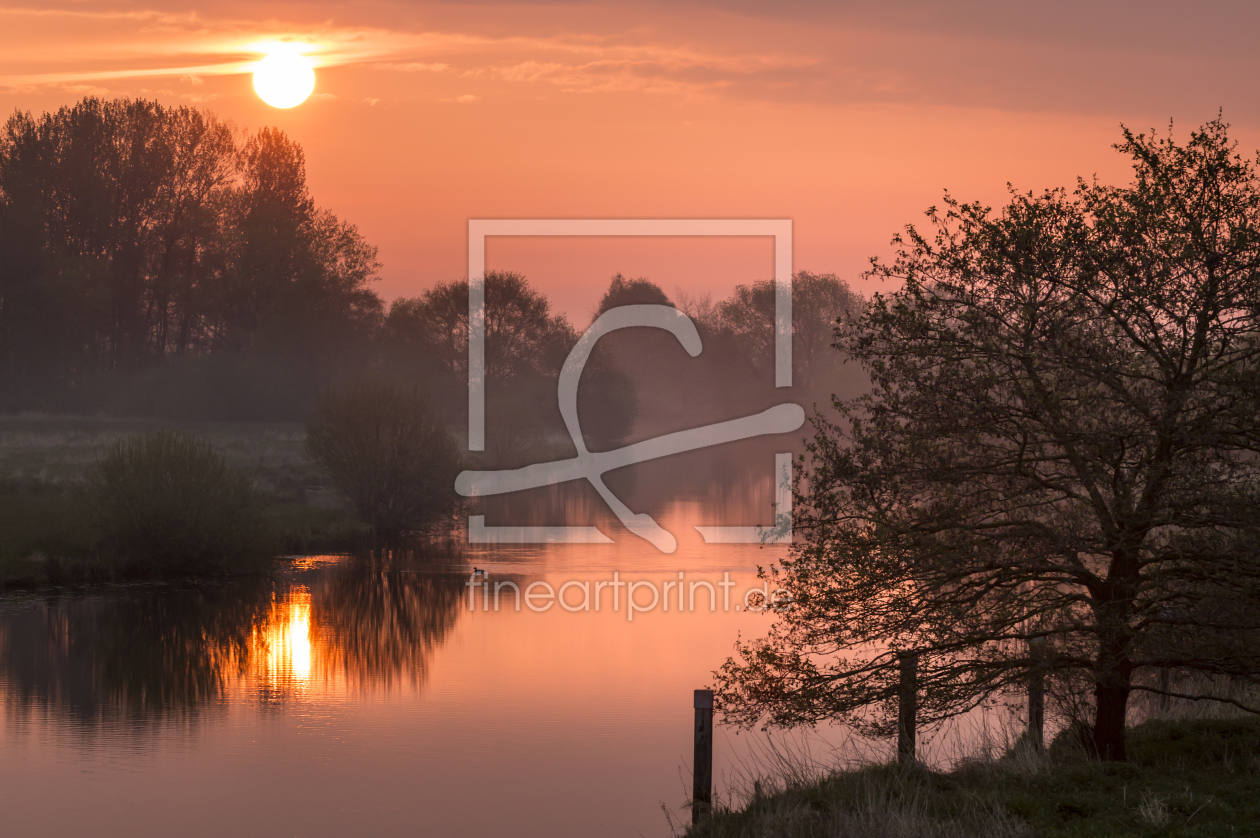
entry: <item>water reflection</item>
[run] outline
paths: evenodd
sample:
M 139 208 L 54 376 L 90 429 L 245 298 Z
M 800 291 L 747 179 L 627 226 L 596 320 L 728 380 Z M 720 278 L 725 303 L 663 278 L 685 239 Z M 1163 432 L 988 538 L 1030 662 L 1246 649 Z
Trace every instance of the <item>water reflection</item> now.
M 466 576 L 458 566 L 443 570 L 394 562 L 348 559 L 324 562 L 271 579 L 204 585 L 151 585 L 116 588 L 91 596 L 54 595 L 0 600 L 0 698 L 11 721 L 38 713 L 63 718 L 82 728 L 139 726 L 170 719 L 195 719 L 236 699 L 277 707 L 316 690 L 347 689 L 370 691 L 405 684 L 418 689 L 424 682 L 430 658 L 456 624 Z
M 310 596 L 310 635 L 321 675 L 327 679 L 342 680 L 356 688 L 388 687 L 399 680 L 418 686 L 424 680 L 432 654 L 456 624 L 467 575 L 463 572 L 432 573 L 412 568 L 357 561 L 339 566 L 313 584 Z
M 256 664 L 253 669 L 254 681 L 263 696 L 277 697 L 292 692 L 303 692 L 309 684 L 312 666 L 311 631 L 311 598 L 309 590 L 304 586 L 295 586 L 289 589 L 286 596 L 274 596 L 263 623 L 256 628 L 251 639 L 250 648 Z
M 782 546 L 703 544 L 695 525 L 767 523 L 771 519 L 773 450 L 765 450 L 742 474 L 697 488 L 686 470 L 664 461 L 644 466 L 629 497 L 679 537 L 678 553 L 666 555 L 609 521 L 610 545 L 483 545 L 433 554 L 360 560 L 313 558 L 274 578 L 225 585 L 113 587 L 79 595 L 0 595 L 0 791 L 7 831 L 15 834 L 348 835 L 653 835 L 667 832 L 659 805 L 676 806 L 686 795 L 678 775 L 691 749 L 692 690 L 705 685 L 737 637 L 764 634 L 768 616 L 733 610 L 655 611 L 627 620 L 626 611 L 515 610 L 506 591 L 503 609 L 468 611 L 471 563 L 489 572 L 492 582 L 599 583 L 616 574 L 662 586 L 685 570 L 688 578 L 720 580 L 730 570 L 735 603 L 753 583 L 753 568 L 783 557 Z M 494 525 L 604 524 L 608 512 L 587 487 L 575 485 L 483 510 Z M 745 737 L 725 737 L 714 760 L 718 778 L 746 754 Z
M 80 724 L 139 723 L 158 718 L 194 713 L 223 696 L 227 685 L 243 671 L 249 656 L 251 638 L 269 594 L 270 581 L 255 581 L 209 586 L 140 586 L 123 588 L 100 596 L 55 596 L 10 603 L 0 612 L 0 681 L 5 703 L 14 716 L 36 710 L 53 711 Z

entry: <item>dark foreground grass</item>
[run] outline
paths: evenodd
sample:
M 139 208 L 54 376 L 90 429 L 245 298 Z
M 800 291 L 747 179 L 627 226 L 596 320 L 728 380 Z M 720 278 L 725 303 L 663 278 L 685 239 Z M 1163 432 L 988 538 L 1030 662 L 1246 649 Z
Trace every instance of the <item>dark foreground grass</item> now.
M 836 773 L 820 781 L 797 785 L 748 800 L 742 809 L 718 811 L 711 822 L 689 830 L 687 835 L 732 838 L 956 838 L 983 836 L 1019 838 L 1113 838 L 1120 837 L 1219 838 L 1260 835 L 1260 720 L 1253 719 L 1150 721 L 1130 730 L 1128 763 L 1097 763 L 1078 755 L 1052 756 L 1020 750 L 997 759 L 967 761 L 949 773 L 884 765 Z

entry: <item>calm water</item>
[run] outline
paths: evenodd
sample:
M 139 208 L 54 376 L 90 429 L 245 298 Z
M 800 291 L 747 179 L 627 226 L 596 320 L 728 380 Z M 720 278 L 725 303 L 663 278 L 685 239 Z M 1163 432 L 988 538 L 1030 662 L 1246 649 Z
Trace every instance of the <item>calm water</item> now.
M 705 545 L 693 525 L 769 523 L 773 492 L 767 475 L 650 506 L 641 484 L 614 486 L 634 507 L 651 510 L 680 541 L 677 553 L 665 555 L 606 520 L 593 493 L 537 493 L 511 509 L 487 509 L 487 523 L 600 523 L 617 544 L 433 550 L 429 555 L 376 563 L 337 557 L 305 557 L 273 580 L 209 585 L 132 585 L 78 592 L 0 597 L 0 830 L 9 835 L 136 834 L 310 836 L 363 835 L 669 835 L 662 805 L 683 817 L 690 770 L 692 690 L 707 685 L 739 635 L 761 635 L 771 617 L 736 608 L 756 582 L 754 569 L 783 556 L 782 547 Z M 613 587 L 601 587 L 601 610 L 515 609 L 512 586 L 501 588 L 498 610 L 467 586 L 472 566 L 489 570 L 491 583 L 566 585 L 566 604 L 580 609 L 584 583 L 640 582 L 635 601 L 644 608 L 666 589 L 670 604 L 629 616 L 624 598 L 612 610 Z M 719 784 L 747 761 L 750 737 L 718 729 L 715 763 Z M 679 572 L 685 583 L 730 581 L 730 611 L 716 586 L 717 611 L 710 611 L 708 588 L 698 586 L 696 611 L 676 608 Z

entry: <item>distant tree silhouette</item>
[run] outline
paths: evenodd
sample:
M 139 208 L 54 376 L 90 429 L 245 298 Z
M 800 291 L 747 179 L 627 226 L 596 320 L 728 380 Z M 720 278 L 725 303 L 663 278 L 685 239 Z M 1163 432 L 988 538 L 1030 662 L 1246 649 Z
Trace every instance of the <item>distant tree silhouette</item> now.
M 791 323 L 786 325 L 793 333 L 793 373 L 795 385 L 808 391 L 816 377 L 818 364 L 830 355 L 838 320 L 845 314 L 859 312 L 864 301 L 837 275 L 800 271 L 793 275 L 791 284 L 792 310 Z M 711 330 L 726 332 L 739 365 L 748 373 L 763 378 L 773 378 L 775 365 L 776 290 L 774 280 L 764 280 L 748 285 L 739 285 L 730 299 L 716 305 L 710 324 Z
M 485 278 L 485 370 L 488 378 L 501 381 L 558 370 L 576 338 L 572 328 L 562 316 L 552 314 L 546 297 L 530 286 L 523 275 L 512 272 L 489 272 Z M 465 280 L 438 285 L 416 298 L 395 300 L 391 306 L 386 321 L 386 328 L 395 339 L 406 342 L 436 359 L 454 376 L 464 380 L 467 375 L 468 349 L 468 285 Z
M 602 297 L 597 310 L 596 317 L 612 308 L 627 305 L 639 305 L 650 304 L 674 307 L 673 303 L 659 286 L 645 278 L 627 279 L 620 272 L 612 277 L 609 287 Z
M 368 287 L 377 274 L 376 252 L 351 226 L 316 208 L 306 189 L 303 152 L 276 129 L 265 129 L 242 140 L 209 113 L 186 107 L 170 108 L 149 101 L 88 99 L 50 114 L 13 113 L 0 136 L 0 378 L 7 400 L 22 399 L 22 392 L 81 391 L 104 374 L 133 374 L 168 359 L 224 352 L 276 353 L 314 367 L 345 356 L 347 342 L 364 342 L 381 316 L 381 303 Z
M 488 445 L 520 450 L 547 435 L 564 434 L 558 411 L 557 386 L 559 371 L 579 336 L 563 316 L 552 314 L 547 299 L 516 272 L 489 272 L 485 278 L 485 337 L 487 389 Z M 433 358 L 442 371 L 435 389 L 448 392 L 453 381 L 462 391 L 466 383 L 468 356 L 468 288 L 466 280 L 440 284 L 416 298 L 395 300 L 385 320 L 385 339 L 393 348 L 391 355 Z M 633 425 L 636 407 L 634 384 L 609 358 L 601 355 L 589 361 L 578 393 L 583 432 L 599 445 L 626 437 Z

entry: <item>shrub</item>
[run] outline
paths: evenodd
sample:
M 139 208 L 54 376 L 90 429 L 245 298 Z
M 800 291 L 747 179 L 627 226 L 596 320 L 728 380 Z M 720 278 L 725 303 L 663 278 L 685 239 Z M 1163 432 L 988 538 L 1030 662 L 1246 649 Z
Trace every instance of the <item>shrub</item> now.
M 453 483 L 461 467 L 461 457 L 455 442 L 430 409 L 427 398 L 419 388 L 404 388 L 381 381 L 360 381 L 340 393 L 326 392 L 307 421 L 307 453 L 328 472 L 335 487 L 347 498 L 378 539 L 391 540 L 408 533 L 427 532 L 449 522 L 458 502 Z
M 206 441 L 191 435 L 166 430 L 119 439 L 87 472 L 86 487 L 93 522 L 100 535 L 99 548 L 103 555 L 128 567 L 166 574 L 222 570 L 261 555 L 263 537 L 253 489 L 245 473 L 228 466 L 224 457 Z

